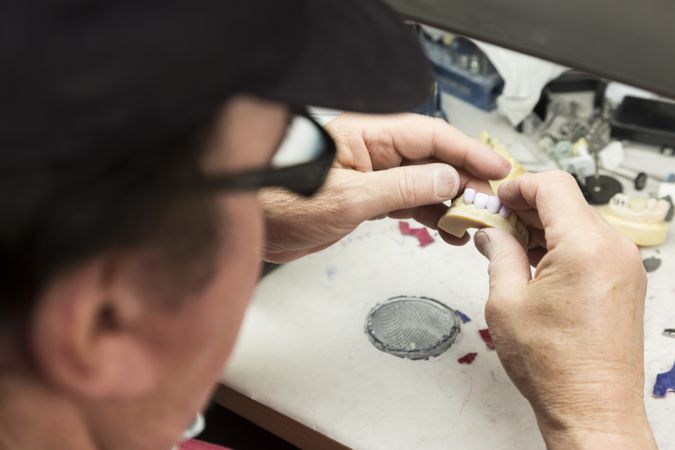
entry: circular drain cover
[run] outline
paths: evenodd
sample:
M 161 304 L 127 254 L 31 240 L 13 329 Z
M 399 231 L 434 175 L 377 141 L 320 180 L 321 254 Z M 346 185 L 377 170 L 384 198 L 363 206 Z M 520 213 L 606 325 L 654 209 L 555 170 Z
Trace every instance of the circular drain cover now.
M 365 330 L 371 342 L 377 349 L 396 356 L 413 360 L 426 359 L 440 355 L 453 344 L 460 330 L 460 323 L 453 310 L 438 301 L 424 297 L 398 296 L 377 305 L 368 313 L 365 325 Z

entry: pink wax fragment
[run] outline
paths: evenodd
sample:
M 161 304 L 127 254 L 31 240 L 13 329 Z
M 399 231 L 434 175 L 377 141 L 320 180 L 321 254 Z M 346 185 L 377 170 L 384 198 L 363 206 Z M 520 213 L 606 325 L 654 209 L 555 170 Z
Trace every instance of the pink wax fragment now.
M 468 353 L 457 360 L 461 364 L 472 364 L 476 358 L 477 354 L 476 352 L 471 352 L 473 353 Z
M 422 228 L 414 230 L 414 235 L 418 240 L 420 247 L 424 247 L 434 242 L 434 239 L 431 237 L 426 228 Z
M 423 227 L 419 228 L 412 228 L 408 223 L 403 221 L 399 221 L 399 229 L 402 235 L 407 235 L 414 236 L 418 241 L 420 247 L 424 247 L 434 242 L 434 240 L 428 232 L 427 228 Z
M 479 330 L 480 335 L 483 340 L 485 343 L 488 349 L 492 350 L 496 349 L 490 333 L 488 328 Z

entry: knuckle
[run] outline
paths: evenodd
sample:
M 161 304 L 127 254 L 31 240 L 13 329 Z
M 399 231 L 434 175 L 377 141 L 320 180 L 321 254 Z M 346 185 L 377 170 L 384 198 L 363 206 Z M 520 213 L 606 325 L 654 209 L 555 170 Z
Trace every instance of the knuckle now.
M 597 269 L 598 265 L 613 251 L 611 244 L 606 237 L 602 235 L 596 230 L 586 232 L 584 239 L 576 242 L 568 248 L 568 256 L 571 262 L 581 267 L 591 269 Z
M 580 255 L 587 263 L 594 264 L 597 260 L 606 256 L 608 251 L 611 251 L 612 246 L 608 239 L 596 230 L 594 230 L 587 234 L 584 244 L 580 249 Z
M 563 171 L 556 171 L 553 175 L 551 179 L 552 183 L 559 192 L 572 192 L 579 191 L 579 187 L 576 180 L 570 173 Z M 589 209 L 591 208 L 584 202 Z
M 637 245 L 628 239 L 622 236 L 617 236 L 620 238 L 616 244 L 617 249 L 620 254 L 622 259 L 635 268 L 639 269 L 642 272 L 644 272 L 644 266 L 642 260 L 642 256 L 639 249 Z
M 408 171 L 403 171 L 403 175 L 398 178 L 397 188 L 398 192 L 397 192 L 401 205 L 413 205 L 417 203 L 418 196 L 416 182 L 415 177 Z
M 620 235 L 603 233 L 603 229 L 597 229 L 588 233 L 583 241 L 583 245 L 576 245 L 573 252 L 569 254 L 570 261 L 587 273 L 593 273 L 602 277 L 616 278 L 618 276 L 622 276 L 625 282 L 632 281 L 642 282 L 646 277 L 641 255 L 637 246 L 631 241 Z
M 576 181 L 573 176 L 569 173 L 565 171 L 559 170 L 554 170 L 550 175 L 550 179 L 551 179 L 561 184 L 567 184 L 576 186 L 577 185 Z
M 636 244 L 631 241 L 622 235 L 618 235 L 616 245 L 623 255 L 628 258 L 636 261 L 641 260 L 640 252 Z
M 528 172 L 522 175 L 521 175 L 515 179 L 521 182 L 532 183 L 537 183 L 541 178 L 541 174 L 537 174 L 530 172 Z
M 537 174 L 538 178 L 537 182 L 540 186 L 540 189 L 545 191 L 549 194 L 566 191 L 579 189 L 577 183 L 573 176 L 567 172 L 559 170 L 554 171 Z

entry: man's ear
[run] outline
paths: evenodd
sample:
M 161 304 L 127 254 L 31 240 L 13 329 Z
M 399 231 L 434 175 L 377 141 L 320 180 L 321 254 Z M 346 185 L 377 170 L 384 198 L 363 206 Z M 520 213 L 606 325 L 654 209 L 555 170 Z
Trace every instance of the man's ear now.
M 84 398 L 124 399 L 144 395 L 153 389 L 159 376 L 159 359 L 143 335 L 144 321 L 152 319 L 149 302 L 145 302 L 129 279 L 123 275 L 124 270 L 118 270 L 103 258 L 97 258 L 58 275 L 49 283 L 36 300 L 36 305 L 29 326 L 29 340 L 33 357 L 38 368 L 49 382 Z

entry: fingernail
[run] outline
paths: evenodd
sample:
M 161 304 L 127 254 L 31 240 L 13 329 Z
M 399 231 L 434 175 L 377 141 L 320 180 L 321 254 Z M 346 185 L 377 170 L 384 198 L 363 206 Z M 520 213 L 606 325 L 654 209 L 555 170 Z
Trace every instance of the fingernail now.
M 458 190 L 459 180 L 457 172 L 449 168 L 445 169 L 439 169 L 434 172 L 434 186 L 435 194 L 439 199 L 446 200 L 455 196 Z
M 489 244 L 489 237 L 486 233 L 482 231 L 478 231 L 474 237 L 474 244 L 481 254 L 487 258 L 489 258 L 488 252 Z

